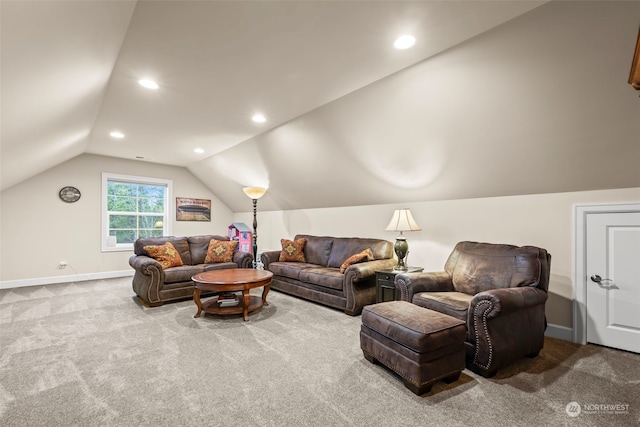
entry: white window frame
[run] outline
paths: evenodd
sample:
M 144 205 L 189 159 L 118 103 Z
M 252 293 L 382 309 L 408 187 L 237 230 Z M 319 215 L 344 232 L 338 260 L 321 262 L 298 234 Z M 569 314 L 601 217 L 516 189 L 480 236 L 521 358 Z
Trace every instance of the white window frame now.
M 173 188 L 173 180 L 119 174 L 104 172 L 102 174 L 102 205 L 101 248 L 102 252 L 129 251 L 133 250 L 133 243 L 119 244 L 114 244 L 109 235 L 109 221 L 107 197 L 108 195 L 108 181 L 114 181 L 127 182 L 136 184 L 159 185 L 166 187 L 165 208 L 163 220 L 163 235 L 172 235 L 173 216 L 172 212 Z

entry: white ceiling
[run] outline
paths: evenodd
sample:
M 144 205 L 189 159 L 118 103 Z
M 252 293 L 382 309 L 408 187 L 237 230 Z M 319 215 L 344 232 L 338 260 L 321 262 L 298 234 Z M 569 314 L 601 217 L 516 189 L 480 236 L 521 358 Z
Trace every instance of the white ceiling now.
M 359 109 L 381 81 L 388 85 L 420 71 L 412 66 L 541 6 L 546 1 L 252 1 L 1 1 L 2 185 L 3 190 L 84 152 L 187 167 L 233 211 L 247 211 L 246 199 L 240 188 L 245 185 L 269 185 L 267 208 L 278 209 L 350 205 L 457 196 L 442 189 L 430 193 L 405 191 L 428 186 L 430 174 L 400 177 L 410 183 L 390 197 L 352 197 L 338 188 L 341 182 L 367 180 L 368 169 L 385 166 L 377 159 L 357 165 L 347 159 L 333 161 L 320 153 L 325 138 L 332 139 L 331 127 L 349 128 L 348 120 L 326 113 L 328 104 L 343 113 L 357 92 Z M 294 134 L 299 149 L 305 147 L 303 172 L 314 175 L 296 185 L 288 178 L 285 161 L 297 161 L 287 156 L 287 141 Z M 418 41 L 414 48 L 401 52 L 392 48 L 393 39 L 404 33 L 413 33 Z M 483 84 L 476 76 L 460 74 L 466 95 L 474 97 L 474 86 Z M 145 90 L 136 83 L 142 77 L 153 77 L 161 87 L 156 91 Z M 250 121 L 256 111 L 265 114 L 268 122 L 260 124 Z M 351 152 L 366 151 L 373 137 L 356 147 L 346 146 Z M 127 137 L 115 141 L 108 133 L 120 129 Z M 239 152 L 253 161 L 238 161 Z M 451 98 L 440 104 L 450 109 Z M 194 148 L 203 148 L 205 154 L 195 154 Z M 421 114 L 414 115 L 414 124 L 421 121 Z M 502 194 L 498 184 L 491 194 Z M 392 110 L 375 122 L 395 114 Z M 391 106 L 396 96 L 387 94 Z M 308 116 L 313 125 L 303 125 Z M 410 141 L 416 135 L 401 135 Z
M 263 2 L 171 1 L 2 1 L 2 190 L 83 152 L 133 159 L 139 156 L 153 162 L 186 166 L 224 150 L 445 49 L 539 5 L 542 2 L 411 2 L 269 1 Z M 408 31 L 419 39 L 414 49 L 399 52 L 391 47 L 395 37 Z M 135 83 L 143 76 L 153 77 L 161 86 L 155 93 L 142 88 Z M 256 124 L 249 119 L 259 110 L 269 118 L 265 124 Z M 126 138 L 118 142 L 108 136 L 114 128 L 126 133 Z M 205 149 L 205 154 L 194 154 L 195 147 Z

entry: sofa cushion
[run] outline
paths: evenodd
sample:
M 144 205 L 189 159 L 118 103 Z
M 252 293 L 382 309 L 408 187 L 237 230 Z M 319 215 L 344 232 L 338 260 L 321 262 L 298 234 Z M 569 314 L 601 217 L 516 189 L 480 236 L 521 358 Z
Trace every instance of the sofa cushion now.
M 368 248 L 371 249 L 374 259 L 385 259 L 393 257 L 393 246 L 390 242 L 378 239 L 364 238 L 334 238 L 332 249 L 327 266 L 329 267 L 340 268 L 343 263 L 351 256 Z
M 162 245 L 167 242 L 170 242 L 178 252 L 182 260 L 182 264 L 188 265 L 192 264 L 189 245 L 186 237 L 181 237 L 166 236 L 162 237 L 154 237 L 137 239 L 134 244 L 134 254 L 139 255 L 150 256 L 148 252 L 144 250 L 144 246 L 153 246 Z
M 447 261 L 445 268 L 452 278 L 453 286 L 456 291 L 473 295 L 490 289 L 526 286 L 537 286 L 540 280 L 541 266 L 539 259 L 539 249 L 532 247 L 520 247 L 509 245 L 491 244 L 471 242 L 462 242 L 457 245 Z
M 465 322 L 467 321 L 468 310 L 473 296 L 459 292 L 421 292 L 414 295 L 412 300 L 413 304 L 449 315 Z
M 238 244 L 238 240 L 228 240 L 224 241 L 213 239 L 209 243 L 206 257 L 205 258 L 204 263 L 208 264 L 215 263 L 219 263 L 232 262 L 234 253 Z
M 324 237 L 305 235 L 297 235 L 295 239 L 305 238 L 306 242 L 304 249 L 305 258 L 308 263 L 324 266 L 327 266 L 333 243 L 333 237 Z
M 148 245 L 143 248 L 150 256 L 160 263 L 163 269 L 167 269 L 173 267 L 178 267 L 183 265 L 183 261 L 175 247 L 170 243 L 170 242 L 166 242 L 161 245 Z
M 174 267 L 164 270 L 165 276 L 165 284 L 178 283 L 191 281 L 192 276 L 205 270 L 203 265 L 190 266 L 192 265 L 182 265 L 184 266 Z
M 294 240 L 281 239 L 282 248 L 279 259 L 280 262 L 300 262 L 305 263 L 306 261 L 304 251 L 304 247 L 307 239 L 302 238 Z
M 339 270 L 340 273 L 344 273 L 344 272 L 350 265 L 361 262 L 367 261 L 371 261 L 374 259 L 371 250 L 368 248 L 363 251 L 353 255 L 345 260 L 341 266 Z
M 300 273 L 306 269 L 320 267 L 320 266 L 315 265 L 307 263 L 293 262 L 271 262 L 269 265 L 269 270 L 276 276 L 280 276 L 290 278 L 296 280 L 300 280 Z
M 191 264 L 195 265 L 204 263 L 205 258 L 208 250 L 209 244 L 212 239 L 222 241 L 229 241 L 229 238 L 226 236 L 214 235 L 199 235 L 197 236 L 193 236 L 187 237 L 187 239 L 191 256 Z
M 308 268 L 301 270 L 299 275 L 300 281 L 337 290 L 343 290 L 344 280 L 344 274 L 340 273 L 338 269 L 325 267 L 317 267 L 313 268 Z

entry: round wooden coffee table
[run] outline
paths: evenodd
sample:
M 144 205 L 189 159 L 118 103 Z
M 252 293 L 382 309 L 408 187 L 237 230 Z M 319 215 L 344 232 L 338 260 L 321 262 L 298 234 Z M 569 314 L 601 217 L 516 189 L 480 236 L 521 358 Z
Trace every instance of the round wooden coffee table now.
M 194 318 L 200 317 L 202 311 L 213 314 L 225 315 L 242 313 L 244 320 L 248 321 L 248 313 L 268 304 L 266 298 L 269 291 L 273 273 L 269 271 L 249 269 L 224 269 L 208 271 L 196 274 L 191 278 L 195 283 L 195 290 L 193 296 L 194 301 L 198 308 Z M 222 294 L 202 303 L 200 297 L 202 291 L 222 292 Z M 250 289 L 264 287 L 261 297 L 250 295 Z M 236 292 L 242 292 L 241 298 Z

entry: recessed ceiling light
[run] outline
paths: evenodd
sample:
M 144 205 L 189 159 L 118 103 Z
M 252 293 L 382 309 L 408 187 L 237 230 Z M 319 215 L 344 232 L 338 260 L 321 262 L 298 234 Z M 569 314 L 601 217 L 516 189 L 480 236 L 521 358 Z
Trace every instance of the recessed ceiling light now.
M 124 138 L 125 135 L 121 132 L 117 131 L 114 131 L 110 133 L 110 136 L 114 138 L 120 139 Z
M 194 152 L 198 154 L 202 154 L 206 151 L 205 150 L 201 148 L 198 148 L 194 149 Z
M 255 114 L 252 118 L 253 121 L 256 122 L 261 123 L 266 122 L 266 118 L 261 114 Z
M 404 35 L 397 38 L 394 43 L 394 47 L 397 49 L 407 49 L 411 47 L 415 44 L 416 40 L 414 36 L 408 35 Z
M 159 86 L 155 81 L 148 79 L 142 79 L 138 81 L 139 84 L 144 87 L 150 89 L 154 89 L 154 90 L 159 88 Z

